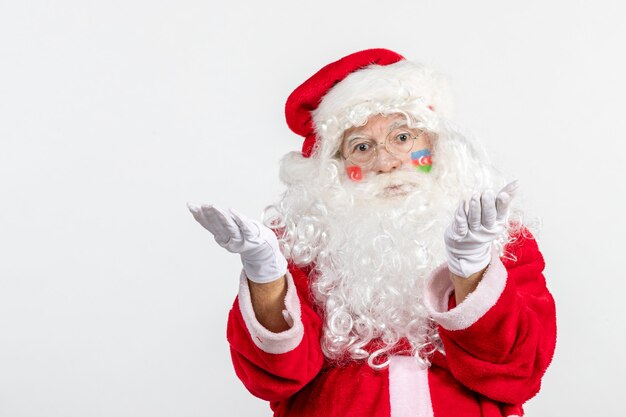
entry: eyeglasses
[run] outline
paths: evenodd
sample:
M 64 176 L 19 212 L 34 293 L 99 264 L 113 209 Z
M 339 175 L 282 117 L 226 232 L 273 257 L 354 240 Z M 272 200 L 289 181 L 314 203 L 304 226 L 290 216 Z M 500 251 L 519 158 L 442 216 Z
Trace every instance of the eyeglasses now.
M 347 148 L 342 149 L 341 156 L 355 165 L 363 166 L 367 166 L 377 159 L 378 148 L 382 143 L 378 144 L 376 140 L 369 138 L 356 137 L 349 140 Z M 417 139 L 425 139 L 427 135 L 424 131 L 419 130 L 411 131 L 403 129 L 399 130 L 396 129 L 388 134 L 385 139 L 384 146 L 387 152 L 395 156 L 401 157 L 411 152 Z

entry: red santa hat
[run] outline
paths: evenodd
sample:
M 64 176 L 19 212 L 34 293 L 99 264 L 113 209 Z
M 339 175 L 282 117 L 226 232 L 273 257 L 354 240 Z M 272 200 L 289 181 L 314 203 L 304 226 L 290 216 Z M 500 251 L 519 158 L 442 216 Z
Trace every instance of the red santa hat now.
M 386 49 L 369 49 L 351 54 L 325 66 L 294 90 L 287 100 L 285 111 L 287 123 L 292 131 L 305 138 L 302 149 L 303 156 L 309 157 L 320 142 L 325 142 L 331 148 L 338 148 L 343 132 L 349 127 L 364 123 L 368 117 L 377 114 L 390 114 L 396 112 L 411 113 L 425 123 L 433 127 L 438 117 L 449 117 L 451 108 L 446 79 L 440 74 L 422 65 L 405 60 L 401 55 Z

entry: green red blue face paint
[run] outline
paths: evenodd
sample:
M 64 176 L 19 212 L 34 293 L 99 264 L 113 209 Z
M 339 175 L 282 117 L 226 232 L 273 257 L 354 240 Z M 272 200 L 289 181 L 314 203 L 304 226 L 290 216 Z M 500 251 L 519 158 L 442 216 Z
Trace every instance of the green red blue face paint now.
M 422 149 L 411 153 L 411 158 L 413 166 L 419 171 L 426 172 L 430 172 L 432 168 L 432 162 L 430 150 L 426 149 Z
M 348 166 L 346 169 L 348 176 L 352 181 L 356 181 L 357 182 L 362 180 L 362 170 L 360 166 Z

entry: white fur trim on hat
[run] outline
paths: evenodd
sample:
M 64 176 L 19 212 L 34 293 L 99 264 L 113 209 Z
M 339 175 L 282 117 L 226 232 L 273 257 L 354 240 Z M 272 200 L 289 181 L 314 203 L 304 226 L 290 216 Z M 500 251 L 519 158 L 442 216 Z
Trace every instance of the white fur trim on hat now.
M 314 123 L 318 137 L 335 149 L 342 134 L 348 128 L 365 124 L 369 117 L 376 114 L 408 113 L 424 124 L 427 130 L 436 131 L 439 117 L 450 118 L 452 111 L 452 104 L 447 81 L 443 75 L 423 65 L 404 60 L 392 64 L 383 66 L 374 64 L 354 72 L 330 89 L 323 98 L 317 109 L 312 112 Z

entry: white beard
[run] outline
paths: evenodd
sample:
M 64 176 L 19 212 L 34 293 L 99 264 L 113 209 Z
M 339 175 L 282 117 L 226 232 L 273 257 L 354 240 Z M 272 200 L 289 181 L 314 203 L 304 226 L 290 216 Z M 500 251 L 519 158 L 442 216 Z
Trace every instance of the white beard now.
M 315 262 L 319 276 L 313 281 L 312 290 L 317 302 L 324 307 L 326 323 L 322 346 L 328 358 L 339 358 L 347 352 L 354 359 L 369 359 L 371 366 L 385 366 L 387 362 L 384 354 L 404 337 L 408 340 L 414 354 L 425 349 L 434 332 L 423 305 L 422 297 L 424 280 L 433 269 L 445 261 L 443 234 L 456 201 L 446 201 L 428 174 L 409 173 L 380 174 L 366 183 L 359 183 L 350 188 L 354 189 L 354 204 L 351 210 L 329 213 L 325 227 L 329 236 L 327 252 L 319 254 Z M 381 339 L 384 344 L 371 354 L 363 348 L 374 339 Z M 400 191 L 407 194 L 395 195 Z
M 334 159 L 306 159 L 297 154 L 288 154 L 282 162 L 281 177 L 288 187 L 280 202 L 266 211 L 266 224 L 277 230 L 284 255 L 300 266 L 313 265 L 314 269 L 310 275 L 312 295 L 325 323 L 321 344 L 327 359 L 338 361 L 367 359 L 370 366 L 378 369 L 388 365 L 388 352 L 404 339 L 409 342 L 411 354 L 426 363 L 439 336 L 422 305 L 423 282 L 434 268 L 446 261 L 443 234 L 460 199 L 468 197 L 472 192 L 492 186 L 492 170 L 472 155 L 458 153 L 454 149 L 466 151 L 467 147 L 455 147 L 449 152 L 441 146 L 431 173 L 408 171 L 366 176 L 361 182 L 351 182 L 343 172 L 343 163 Z
M 425 278 L 435 267 L 445 261 L 443 232 L 458 201 L 449 197 L 438 188 L 430 174 L 411 171 L 365 177 L 363 182 L 352 182 L 346 178 L 341 185 L 319 193 L 311 192 L 310 188 L 299 196 L 300 200 L 295 212 L 282 214 L 286 233 L 281 237 L 281 244 L 286 255 L 300 265 L 315 264 L 311 287 L 316 302 L 325 319 L 322 347 L 328 359 L 341 360 L 348 354 L 351 359 L 368 359 L 372 367 L 384 367 L 387 363 L 385 352 L 393 347 L 404 337 L 408 340 L 414 354 L 418 355 L 435 332 L 429 321 L 422 302 L 422 286 Z M 384 344 L 371 354 L 363 348 L 376 339 L 380 339 Z

